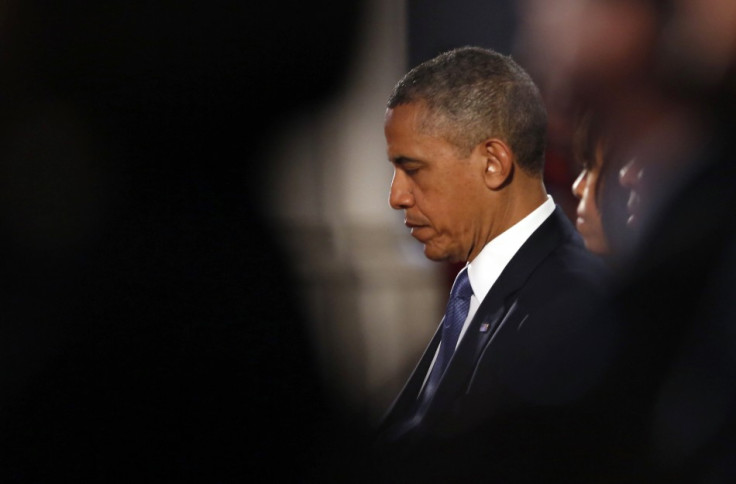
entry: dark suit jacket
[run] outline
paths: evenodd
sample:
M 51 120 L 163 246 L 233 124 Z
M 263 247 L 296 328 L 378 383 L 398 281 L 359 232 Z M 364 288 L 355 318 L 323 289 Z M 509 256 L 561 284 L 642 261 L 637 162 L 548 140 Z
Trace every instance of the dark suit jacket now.
M 736 201 L 735 124 L 733 112 L 725 112 L 711 133 L 711 139 L 698 145 L 700 152 L 689 160 L 687 175 L 658 211 L 647 220 L 647 230 L 622 270 L 613 291 L 612 306 L 621 316 L 626 328 L 626 350 L 615 366 L 614 377 L 608 386 L 612 395 L 607 406 L 601 398 L 601 410 L 618 421 L 625 439 L 622 445 L 634 451 L 616 466 L 620 482 L 647 483 L 736 483 L 736 385 L 736 308 Z M 647 176 L 660 182 L 673 174 L 654 171 L 673 167 L 647 165 Z
M 575 409 L 602 377 L 616 347 L 617 333 L 615 324 L 591 324 L 589 316 L 604 295 L 607 273 L 603 262 L 587 251 L 573 226 L 559 207 L 523 245 L 504 270 L 481 304 L 447 369 L 431 402 L 422 415 L 413 413 L 415 401 L 440 340 L 438 330 L 410 378 L 381 424 L 377 449 L 378 458 L 387 474 L 409 480 L 438 482 L 448 479 L 492 477 L 518 482 L 535 480 L 541 472 L 549 482 L 551 472 L 562 466 L 562 455 L 571 456 L 586 445 L 577 437 L 572 452 L 564 451 L 560 436 L 575 427 L 585 427 Z

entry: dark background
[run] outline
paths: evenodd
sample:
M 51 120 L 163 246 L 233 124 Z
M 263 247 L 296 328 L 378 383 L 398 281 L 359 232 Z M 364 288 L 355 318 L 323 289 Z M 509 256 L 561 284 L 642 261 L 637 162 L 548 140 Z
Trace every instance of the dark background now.
M 288 112 L 322 102 L 340 86 L 361 12 L 360 2 L 187 2 L 58 1 L 4 1 L 0 29 L 0 238 L 2 253 L 0 264 L 0 447 L 4 482 L 46 482 L 76 478 L 106 482 L 135 479 L 174 481 L 232 482 L 267 472 L 275 481 L 318 474 L 324 448 L 317 437 L 333 414 L 321 389 L 305 337 L 306 317 L 295 297 L 291 271 L 256 199 L 268 160 L 262 157 L 263 141 Z M 273 459 L 288 459 L 289 465 L 273 465 Z
M 437 55 L 445 50 L 466 45 L 479 45 L 491 48 L 505 54 L 511 54 L 514 47 L 514 38 L 516 34 L 518 20 L 516 6 L 514 0 L 497 0 L 486 2 L 479 2 L 475 0 L 461 0 L 450 2 L 439 0 L 409 0 L 407 4 L 408 8 L 408 25 L 409 65 L 414 66 Z

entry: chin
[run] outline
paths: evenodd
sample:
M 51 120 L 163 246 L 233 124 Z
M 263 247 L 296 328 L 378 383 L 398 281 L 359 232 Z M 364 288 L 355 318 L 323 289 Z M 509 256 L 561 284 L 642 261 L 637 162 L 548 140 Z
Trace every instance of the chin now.
M 610 252 L 607 244 L 605 241 L 597 240 L 592 240 L 584 239 L 586 248 L 591 252 L 598 255 L 606 255 Z
M 425 244 L 424 249 L 424 254 L 427 259 L 437 262 L 451 261 L 451 255 L 447 251 L 434 247 Z
M 427 259 L 437 262 L 441 262 L 447 260 L 447 257 L 442 255 L 436 254 L 432 252 L 425 250 L 424 254 Z

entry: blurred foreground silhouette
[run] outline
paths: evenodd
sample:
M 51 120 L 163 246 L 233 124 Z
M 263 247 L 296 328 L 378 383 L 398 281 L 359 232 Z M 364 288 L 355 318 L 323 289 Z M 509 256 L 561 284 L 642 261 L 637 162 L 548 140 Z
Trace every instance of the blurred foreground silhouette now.
M 119 1 L 98 3 L 79 0 L 62 4 L 40 1 L 3 3 L 0 145 L 1 323 L 0 456 L 3 482 L 56 482 L 74 478 L 102 482 L 138 480 L 236 482 L 265 472 L 275 480 L 327 479 L 320 466 L 332 438 L 323 436 L 333 414 L 321 388 L 306 332 L 306 318 L 294 291 L 291 268 L 256 202 L 262 173 L 270 166 L 260 153 L 270 132 L 293 109 L 320 103 L 340 86 L 359 12 L 358 2 L 250 6 L 233 2 L 159 2 L 136 5 Z M 288 459 L 288 465 L 272 465 L 272 459 Z

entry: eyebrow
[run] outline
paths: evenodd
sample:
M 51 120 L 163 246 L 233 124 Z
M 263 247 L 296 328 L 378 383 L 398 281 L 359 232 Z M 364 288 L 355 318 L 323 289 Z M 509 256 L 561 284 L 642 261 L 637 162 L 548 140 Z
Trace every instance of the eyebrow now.
M 404 156 L 399 156 L 397 157 L 389 160 L 390 163 L 400 166 L 409 163 L 423 163 L 422 161 Z

